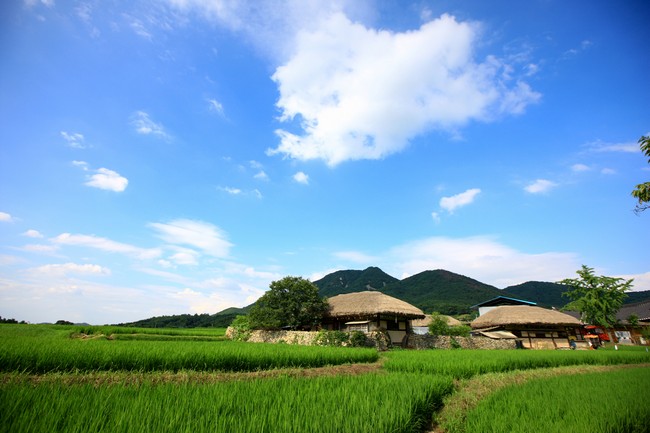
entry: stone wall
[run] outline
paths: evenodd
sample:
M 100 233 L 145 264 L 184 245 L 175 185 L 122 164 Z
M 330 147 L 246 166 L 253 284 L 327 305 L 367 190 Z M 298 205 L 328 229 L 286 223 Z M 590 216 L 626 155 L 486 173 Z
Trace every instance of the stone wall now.
M 284 343 L 289 344 L 312 345 L 319 332 L 313 331 L 287 331 L 283 330 L 277 331 L 273 331 L 253 330 L 247 342 L 262 343 Z
M 263 343 L 279 343 L 308 345 L 312 345 L 319 334 L 315 331 L 270 331 L 256 330 L 251 332 L 248 342 Z M 515 340 L 498 340 L 478 336 L 480 337 L 453 337 L 461 348 L 470 349 L 511 349 L 515 348 Z M 450 349 L 455 347 L 452 344 L 452 337 L 446 336 L 418 335 L 410 334 L 407 340 L 406 347 L 410 349 Z M 380 350 L 385 350 L 387 347 L 382 335 L 369 335 L 367 340 L 370 346 L 375 346 Z M 226 332 L 226 338 L 232 338 L 232 329 L 228 328 Z
M 455 347 L 452 344 L 452 337 L 460 347 L 466 349 L 515 349 L 515 339 L 507 339 L 499 340 L 481 336 L 465 337 L 435 336 L 431 335 L 412 335 L 408 337 L 406 347 L 412 349 L 450 349 Z

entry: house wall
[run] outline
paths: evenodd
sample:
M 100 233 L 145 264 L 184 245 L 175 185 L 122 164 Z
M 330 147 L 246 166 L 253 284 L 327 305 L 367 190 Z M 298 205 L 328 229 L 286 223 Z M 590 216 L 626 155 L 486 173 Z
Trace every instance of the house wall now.
M 413 334 L 408 336 L 406 347 L 412 349 L 424 350 L 427 349 L 449 349 L 453 348 L 452 337 L 460 347 L 466 349 L 515 349 L 515 339 L 505 339 L 499 340 L 481 336 L 465 337 L 436 336 L 430 335 L 417 335 Z

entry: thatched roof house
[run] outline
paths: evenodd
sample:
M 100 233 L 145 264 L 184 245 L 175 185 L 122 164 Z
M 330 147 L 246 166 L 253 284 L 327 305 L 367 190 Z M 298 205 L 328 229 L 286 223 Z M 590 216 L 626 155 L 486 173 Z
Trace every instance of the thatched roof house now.
M 328 329 L 334 330 L 371 332 L 384 329 L 389 335 L 393 344 L 400 344 L 406 337 L 410 329 L 409 321 L 413 319 L 423 319 L 426 315 L 420 309 L 406 302 L 376 291 L 365 291 L 338 295 L 328 299 L 329 309 L 323 320 L 323 325 Z
M 569 336 L 573 339 L 581 339 L 580 328 L 582 323 L 576 318 L 558 311 L 546 309 L 540 307 L 524 305 L 508 305 L 497 307 L 485 313 L 470 323 L 470 327 L 479 332 L 500 331 L 507 331 L 517 337 L 523 347 L 532 348 L 563 348 L 569 346 Z
M 484 314 L 471 322 L 471 328 L 478 329 L 498 326 L 519 325 L 571 325 L 580 326 L 581 322 L 577 319 L 567 314 L 555 310 L 551 310 L 533 306 L 500 306 Z

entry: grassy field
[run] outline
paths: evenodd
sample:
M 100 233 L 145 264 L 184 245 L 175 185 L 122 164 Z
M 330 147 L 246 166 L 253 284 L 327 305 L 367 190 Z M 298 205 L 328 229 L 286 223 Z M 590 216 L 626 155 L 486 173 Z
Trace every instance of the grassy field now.
M 493 350 L 477 350 L 473 351 L 459 350 L 399 351 L 394 351 L 387 354 L 384 366 L 389 371 L 447 375 L 457 378 L 466 378 L 486 373 L 543 368 L 549 368 L 572 365 L 609 365 L 650 363 L 650 353 L 641 347 L 632 347 L 619 350 L 579 350 L 575 351 L 565 350 L 550 351 L 546 350 Z
M 538 369 L 566 365 L 606 365 L 650 363 L 650 355 L 642 348 L 590 351 L 481 351 L 463 350 L 393 351 L 381 355 L 373 349 L 261 344 L 223 341 L 223 329 L 175 330 L 126 328 L 30 325 L 0 325 L 0 432 L 288 432 L 423 432 L 445 398 L 452 398 L 458 379 L 474 377 L 491 372 Z M 640 398 L 649 388 L 643 378 L 623 378 L 616 379 L 627 386 L 612 386 L 609 380 L 593 379 L 589 393 L 602 392 L 612 399 L 626 401 L 625 392 Z M 464 431 L 516 431 L 499 424 L 503 430 L 483 430 L 481 422 L 489 424 L 490 405 L 486 409 L 476 408 L 470 425 Z M 615 424 L 628 426 L 632 417 L 629 411 L 622 411 Z M 589 394 L 575 396 L 584 403 Z M 533 431 L 554 431 L 542 426 Z M 556 399 L 562 405 L 568 405 L 564 399 Z M 495 399 L 495 405 L 507 404 Z M 516 420 L 517 412 L 508 415 Z M 624 430 L 590 430 L 629 432 Z
M 9 372 L 40 373 L 86 371 L 176 371 L 183 370 L 206 371 L 253 371 L 282 368 L 306 368 L 349 363 L 372 362 L 378 360 L 378 354 L 374 349 L 360 348 L 346 348 L 256 344 L 227 341 L 208 342 L 204 341 L 187 341 L 111 340 L 104 338 L 70 338 L 79 334 L 73 329 L 59 329 L 55 327 L 34 327 L 30 325 L 5 325 L 0 328 L 0 371 Z
M 449 431 L 449 433 L 484 432 L 500 433 L 505 432 L 516 433 L 535 432 L 556 433 L 589 433 L 600 432 L 645 433 L 650 432 L 650 407 L 645 397 L 650 389 L 650 368 L 630 368 L 603 373 L 581 374 L 534 380 L 524 384 L 506 388 L 491 395 L 469 412 L 464 425 Z

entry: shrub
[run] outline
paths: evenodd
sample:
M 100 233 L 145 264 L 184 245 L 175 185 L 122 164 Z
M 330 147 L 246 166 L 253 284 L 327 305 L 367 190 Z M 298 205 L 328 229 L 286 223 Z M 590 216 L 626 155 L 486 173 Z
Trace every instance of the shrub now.
M 334 346 L 336 347 L 345 345 L 349 340 L 350 335 L 342 331 L 334 331 L 320 330 L 317 335 L 315 339 L 315 344 L 323 346 Z
M 349 345 L 353 347 L 363 347 L 368 346 L 368 340 L 365 333 L 364 333 L 360 331 L 351 331 L 349 337 Z
M 251 332 L 250 319 L 245 315 L 237 315 L 233 321 L 230 326 L 233 330 L 232 335 L 232 339 L 238 341 L 246 341 L 250 338 Z

